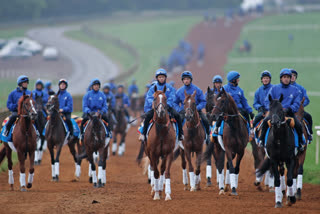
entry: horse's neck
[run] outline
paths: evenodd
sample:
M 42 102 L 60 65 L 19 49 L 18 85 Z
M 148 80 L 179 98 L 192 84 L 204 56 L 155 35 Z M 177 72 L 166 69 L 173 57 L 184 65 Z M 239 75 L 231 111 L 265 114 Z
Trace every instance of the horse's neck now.
M 59 122 L 63 122 L 61 121 L 61 117 L 58 111 L 53 111 L 53 112 L 50 117 L 50 121 L 48 121 L 52 124 L 55 124 L 56 126 Z
M 302 121 L 304 113 L 304 108 L 302 107 L 301 106 L 296 114 L 297 119 L 300 121 Z
M 198 126 L 200 122 L 200 116 L 198 112 L 197 111 L 196 109 L 193 117 L 191 121 L 186 121 L 186 124 L 188 128 L 194 128 Z
M 154 122 L 160 124 L 164 124 L 164 125 L 168 123 L 170 120 L 168 112 L 166 110 L 166 116 L 162 118 L 157 117 L 156 112 L 155 110 L 154 114 L 153 119 Z
M 25 131 L 29 131 L 30 127 L 32 124 L 32 122 L 30 118 L 26 117 L 21 117 L 21 115 L 17 123 L 20 127 L 20 128 L 22 131 L 23 134 Z

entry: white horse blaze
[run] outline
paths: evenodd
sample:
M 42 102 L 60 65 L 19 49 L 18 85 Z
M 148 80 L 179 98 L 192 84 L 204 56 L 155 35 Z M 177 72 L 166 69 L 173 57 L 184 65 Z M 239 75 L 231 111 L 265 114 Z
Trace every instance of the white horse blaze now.
M 162 100 L 163 96 L 162 94 L 159 95 L 160 103 L 158 104 L 162 104 Z M 159 105 L 159 114 L 160 114 L 160 113 L 162 109 L 162 105 Z M 157 115 L 159 116 L 161 115 L 159 115 Z

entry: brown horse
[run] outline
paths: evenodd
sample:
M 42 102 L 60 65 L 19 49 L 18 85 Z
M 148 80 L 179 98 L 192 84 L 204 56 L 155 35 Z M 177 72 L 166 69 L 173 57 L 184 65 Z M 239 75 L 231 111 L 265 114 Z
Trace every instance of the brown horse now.
M 40 136 L 37 142 L 37 147 L 35 153 L 35 165 L 40 165 L 42 160 L 44 143 L 45 143 L 45 136 L 43 135 L 43 131 L 45 127 L 47 121 L 45 116 L 44 113 L 45 109 L 43 105 L 43 94 L 42 96 L 38 96 L 36 93 L 35 102 L 35 108 L 37 112 L 37 118 L 35 121 L 36 126 L 40 135 Z
M 75 137 L 71 137 L 69 141 L 66 138 L 66 132 L 64 122 L 62 117 L 59 112 L 59 102 L 58 98 L 59 92 L 55 95 L 51 95 L 47 104 L 47 109 L 49 113 L 49 119 L 46 126 L 45 137 L 47 141 L 47 146 L 50 153 L 51 158 L 52 180 L 58 182 L 59 180 L 59 159 L 60 155 L 63 145 L 68 144 L 69 149 L 74 159 L 75 163 L 77 163 L 77 159 L 76 155 L 75 144 L 79 144 L 79 139 Z M 80 175 L 80 165 L 76 164 L 75 169 L 76 180 L 78 180 Z M 56 148 L 57 151 L 55 159 L 54 155 L 54 148 Z
M 145 148 L 146 155 L 149 157 L 152 172 L 150 173 L 154 175 L 154 185 L 151 192 L 154 192 L 154 196 L 153 200 L 160 200 L 160 196 L 159 192 L 162 192 L 164 183 L 164 173 L 165 175 L 165 193 L 166 195 L 165 200 L 171 200 L 170 170 L 173 159 L 173 152 L 175 145 L 175 131 L 173 125 L 170 120 L 169 114 L 167 110 L 167 99 L 165 94 L 166 86 L 164 87 L 163 91 L 157 91 L 157 87 L 155 85 L 155 91 L 154 95 L 153 108 L 154 112 L 153 119 L 154 124 L 150 129 Z M 160 158 L 162 159 L 161 164 L 161 177 L 159 173 L 158 166 Z
M 126 120 L 125 108 L 123 104 L 123 100 L 122 97 L 116 97 L 116 104 L 115 115 L 117 122 L 117 123 L 113 131 L 113 137 L 112 154 L 115 155 L 117 150 L 118 149 L 118 154 L 120 156 L 122 156 L 124 154 L 125 150 L 125 140 L 129 125 L 127 119 Z M 121 139 L 120 141 L 119 148 L 118 148 L 117 147 L 117 136 L 118 134 L 121 135 Z
M 186 168 L 186 158 L 188 163 L 189 168 L 190 186 L 190 191 L 200 190 L 200 168 L 202 156 L 203 144 L 205 141 L 205 132 L 203 127 L 201 123 L 200 117 L 196 107 L 196 100 L 195 102 L 196 90 L 192 95 L 188 95 L 185 90 L 184 94 L 185 94 L 184 106 L 186 122 L 184 128 L 185 137 L 183 141 L 184 150 L 180 149 L 181 158 L 182 162 L 183 176 L 183 183 L 185 186 L 185 190 L 189 189 L 188 188 L 188 178 Z M 191 153 L 196 153 L 196 170 L 194 174 L 194 169 L 191 158 Z
M 12 191 L 14 182 L 12 166 L 12 149 L 17 151 L 20 168 L 20 191 L 26 191 L 25 161 L 27 158 L 28 153 L 29 155 L 29 162 L 30 162 L 27 188 L 31 188 L 32 186 L 34 175 L 34 156 L 36 148 L 36 144 L 37 136 L 36 131 L 33 125 L 33 121 L 36 119 L 37 113 L 34 107 L 34 102 L 31 95 L 24 95 L 19 99 L 18 104 L 18 115 L 19 117 L 17 121 L 12 135 L 13 137 L 13 144 L 8 143 L 4 143 L 6 148 L 6 155 L 8 160 L 9 178 L 9 183 Z
M 219 177 L 219 187 L 220 191 L 219 194 L 224 194 L 224 174 L 223 176 L 225 154 L 227 158 L 227 166 L 226 181 L 230 175 L 230 182 L 232 191 L 230 195 L 237 195 L 236 191 L 238 184 L 238 178 L 240 169 L 240 165 L 248 140 L 248 132 L 245 120 L 241 116 L 235 103 L 232 97 L 222 88 L 221 92 L 214 98 L 215 105 L 213 109 L 212 114 L 216 116 L 223 116 L 224 123 L 223 136 L 223 143 L 221 138 L 219 145 L 216 143 L 214 147 L 215 149 L 214 154 L 217 162 L 216 163 L 218 169 Z M 236 157 L 236 165 L 234 168 L 232 160 Z

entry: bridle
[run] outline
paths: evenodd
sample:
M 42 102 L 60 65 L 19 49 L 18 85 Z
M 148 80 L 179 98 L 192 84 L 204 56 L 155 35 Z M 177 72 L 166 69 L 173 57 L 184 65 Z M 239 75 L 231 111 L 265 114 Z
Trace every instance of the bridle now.
M 214 105 L 213 108 L 213 109 L 217 109 L 221 112 L 218 112 L 218 115 L 224 117 L 236 117 L 240 115 L 239 113 L 235 114 L 229 114 L 225 113 L 225 109 L 229 102 L 228 96 L 226 100 L 226 101 L 223 106 L 222 108 L 218 106 Z M 219 100 L 219 97 L 218 98 Z
M 31 117 L 31 115 L 32 111 L 33 113 L 37 114 L 37 113 L 33 105 L 32 100 L 29 96 L 30 107 L 28 109 L 27 107 L 25 103 L 25 102 L 28 98 L 23 101 L 23 107 L 22 105 L 23 109 L 28 113 L 26 114 L 22 114 L 19 116 L 24 117 L 26 118 L 27 117 Z

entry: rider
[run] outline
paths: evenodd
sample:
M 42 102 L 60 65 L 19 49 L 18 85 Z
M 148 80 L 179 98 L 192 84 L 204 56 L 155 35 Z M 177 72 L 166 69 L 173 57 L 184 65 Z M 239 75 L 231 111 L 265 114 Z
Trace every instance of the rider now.
M 147 94 L 147 96 L 145 100 L 144 109 L 145 115 L 143 130 L 139 138 L 140 141 L 145 141 L 148 127 L 151 120 L 154 114 L 154 109 L 153 111 L 152 105 L 154 98 L 153 96 L 155 92 L 155 85 L 157 88 L 157 90 L 163 90 L 166 85 L 166 89 L 165 94 L 167 98 L 167 109 L 170 114 L 174 117 L 178 124 L 179 134 L 179 138 L 178 136 L 179 141 L 183 140 L 183 133 L 181 120 L 180 116 L 173 107 L 175 98 L 174 90 L 173 90 L 172 86 L 167 83 L 166 82 L 167 77 L 167 73 L 165 69 L 161 68 L 156 71 L 155 76 L 157 80 L 157 82 L 151 86 Z
M 31 93 L 27 88 L 29 83 L 29 79 L 27 76 L 23 75 L 22 75 L 18 77 L 17 81 L 18 87 L 9 94 L 7 102 L 7 107 L 11 112 L 11 116 L 10 116 L 5 129 L 3 135 L 7 137 L 11 128 L 13 124 L 16 120 L 18 116 L 18 102 L 20 98 L 23 94 L 24 92 L 26 95 L 30 95 Z
M 222 87 L 222 84 L 223 80 L 221 76 L 219 75 L 215 75 L 212 80 L 213 84 L 213 88 L 210 90 L 214 92 L 214 94 L 218 94 Z M 205 94 L 205 98 L 207 95 L 207 91 Z
M 115 109 L 116 103 L 114 94 L 110 91 L 110 85 L 111 84 L 107 83 L 103 85 L 103 92 L 106 98 L 107 103 L 108 108 L 111 107 L 111 109 L 107 109 L 112 112 L 112 116 L 111 114 L 112 120 L 109 122 L 112 123 L 111 125 L 110 123 L 110 129 L 113 130 L 113 124 L 115 124 L 117 123 L 116 119 L 114 115 L 115 115 Z M 110 105 L 108 105 L 109 104 L 110 102 Z
M 283 94 L 283 98 L 282 105 L 286 114 L 287 115 L 293 118 L 295 123 L 295 128 L 297 132 L 299 140 L 299 150 L 303 150 L 302 142 L 302 128 L 301 124 L 297 119 L 294 114 L 298 111 L 300 104 L 300 100 L 301 96 L 299 91 L 297 88 L 290 84 L 291 82 L 292 73 L 290 69 L 286 68 L 285 68 L 280 71 L 280 84 L 274 85 L 269 92 L 266 98 L 265 99 L 265 106 L 269 111 L 269 96 L 270 94 L 273 99 L 279 99 L 281 95 L 282 94 Z M 265 136 L 268 128 L 267 121 L 271 119 L 270 116 L 269 116 L 264 119 L 261 130 L 261 134 L 259 143 L 263 145 L 264 145 Z
M 261 82 L 263 85 L 256 90 L 254 97 L 254 101 L 253 106 L 258 112 L 258 113 L 254 119 L 253 123 L 253 127 L 254 127 L 263 119 L 266 112 L 267 112 L 265 104 L 265 98 L 266 98 L 268 93 L 272 87 L 271 80 L 272 77 L 270 72 L 266 70 L 261 73 Z
M 101 83 L 99 79 L 96 78 L 91 80 L 92 90 L 89 91 L 84 95 L 82 103 L 83 109 L 83 115 L 82 117 L 83 119 L 80 127 L 81 137 L 83 140 L 84 125 L 89 119 L 89 114 L 93 113 L 94 112 L 98 112 L 101 114 L 101 118 L 106 122 L 108 122 L 107 115 L 108 108 L 106 100 L 106 97 L 103 92 L 99 91 L 100 89 Z
M 125 107 L 124 110 L 125 113 L 128 121 L 130 120 L 130 116 L 128 111 L 127 108 L 130 107 L 130 100 L 128 96 L 124 93 L 124 85 L 120 84 L 119 86 L 118 84 L 117 91 L 116 96 L 115 94 L 116 99 L 121 98 L 122 98 L 122 103 L 124 106 Z
M 115 85 L 114 80 L 112 77 L 112 80 L 111 78 L 109 83 L 110 85 L 110 89 L 112 93 L 115 93 L 117 88 L 116 83 Z
M 202 111 L 206 104 L 206 100 L 204 95 L 201 89 L 192 83 L 193 77 L 191 72 L 189 71 L 184 71 L 181 75 L 181 79 L 184 85 L 176 91 L 176 98 L 174 102 L 174 106 L 176 110 L 180 113 L 180 118 L 181 116 L 183 122 L 184 118 L 184 108 L 185 92 L 185 90 L 188 95 L 195 93 L 193 92 L 196 91 L 196 95 L 195 99 L 196 103 L 196 108 L 198 111 L 200 117 L 204 126 L 206 134 L 209 135 L 210 130 L 209 129 L 209 123 L 205 115 Z
M 244 95 L 244 93 L 242 89 L 238 86 L 240 75 L 237 71 L 230 71 L 227 76 L 228 84 L 224 86 L 223 86 L 226 92 L 227 92 L 231 95 L 235 102 L 241 115 L 249 122 L 249 114 L 251 118 L 252 120 L 254 116 L 254 115 L 252 111 L 252 108 L 248 105 L 247 100 Z M 218 134 L 218 129 L 220 126 L 223 119 L 220 115 L 217 121 L 214 131 L 215 134 Z
M 72 97 L 69 92 L 67 92 L 68 85 L 68 81 L 65 79 L 60 79 L 58 84 L 59 88 L 58 96 L 59 102 L 59 111 L 65 118 L 66 123 L 69 129 L 70 133 L 68 138 L 72 137 L 73 135 L 73 126 L 71 120 L 71 114 L 73 110 L 73 101 Z
M 132 83 L 128 88 L 128 94 L 131 99 L 133 97 L 131 96 L 135 93 L 138 94 L 139 92 L 138 86 L 136 84 L 136 80 L 134 79 L 133 78 Z
M 302 100 L 304 96 L 305 99 L 304 104 L 303 104 L 305 108 L 308 104 L 309 106 L 310 101 L 305 88 L 299 84 L 296 83 L 296 78 L 297 80 L 298 75 L 297 71 L 293 69 L 290 69 L 292 73 L 291 82 L 292 85 L 296 87 L 297 87 L 301 94 L 302 95 L 301 100 Z M 304 111 L 304 117 L 307 121 L 308 123 L 308 128 L 310 133 L 309 138 L 310 141 L 312 141 L 312 135 L 313 133 L 312 128 L 313 122 L 312 117 L 308 112 Z
M 39 79 L 38 79 L 35 84 L 35 90 L 32 91 L 34 101 L 38 95 L 38 97 L 42 97 L 43 105 L 44 105 L 48 102 L 48 98 L 49 94 L 44 91 L 44 86 L 43 82 Z
M 55 94 L 56 93 L 52 90 L 51 86 L 52 88 L 52 83 L 49 81 L 47 81 L 44 86 L 44 92 L 45 92 L 50 96 Z

